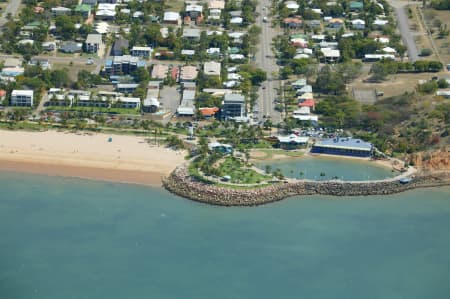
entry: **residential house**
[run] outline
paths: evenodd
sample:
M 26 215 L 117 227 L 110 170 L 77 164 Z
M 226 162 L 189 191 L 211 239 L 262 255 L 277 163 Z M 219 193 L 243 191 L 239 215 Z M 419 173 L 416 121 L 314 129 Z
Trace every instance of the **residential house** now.
M 142 108 L 143 112 L 148 113 L 156 113 L 160 106 L 160 103 L 157 98 L 153 97 L 149 97 L 147 94 L 147 97 L 143 102 Z
M 236 43 L 242 43 L 243 39 L 243 38 L 245 35 L 245 33 L 243 32 L 229 32 L 228 34 L 228 38 L 229 36 L 231 42 Z
M 315 110 L 315 100 L 313 99 L 305 99 L 298 103 L 298 107 L 309 107 L 311 111 L 312 110 Z
M 79 14 L 86 18 L 88 18 L 90 16 L 91 12 L 91 5 L 85 4 L 80 4 L 76 6 L 74 12 L 75 10 L 75 13 Z
M 291 17 L 287 18 L 284 18 L 283 21 L 283 25 L 288 28 L 291 29 L 297 29 L 301 27 L 303 23 L 303 22 L 300 18 L 296 17 Z
M 128 40 L 121 37 L 115 41 L 111 50 L 111 56 L 121 56 L 125 54 L 124 51 L 128 51 L 129 46 L 129 42 Z
M 363 2 L 356 1 L 352 1 L 349 3 L 349 7 L 350 11 L 354 11 L 352 12 L 358 11 L 362 11 L 364 6 L 363 3 Z
M 195 50 L 187 49 L 182 49 L 181 51 L 181 55 L 184 56 L 189 57 L 193 57 L 195 54 Z
M 230 54 L 229 57 L 230 60 L 233 61 L 240 61 L 245 60 L 245 56 L 242 54 Z
M 183 66 L 181 69 L 180 76 L 180 80 L 181 82 L 186 81 L 193 81 L 197 78 L 198 72 L 196 67 L 187 65 L 188 66 Z
M 168 11 L 170 12 L 164 12 L 163 21 L 164 24 L 178 25 L 177 26 L 181 25 L 181 17 L 179 13 L 177 12 L 172 12 Z
M 177 114 L 181 116 L 193 116 L 195 113 L 195 107 L 194 103 L 195 99 L 195 90 L 183 90 L 181 102 L 178 108 L 177 109 Z
M 43 51 L 46 51 L 51 52 L 56 50 L 56 43 L 54 42 L 43 42 L 41 45 Z
M 139 87 L 139 84 L 135 83 L 120 83 L 116 85 L 116 89 L 117 91 L 125 94 L 132 93 Z
M 358 30 L 364 30 L 365 28 L 365 21 L 361 19 L 356 19 L 351 21 L 352 27 L 353 29 Z
M 99 3 L 96 12 L 95 17 L 96 19 L 107 20 L 111 20 L 115 19 L 116 13 L 116 8 L 117 4 L 113 3 Z
M 34 94 L 33 90 L 13 90 L 11 94 L 10 103 L 13 106 L 33 106 L 33 100 Z
M 226 93 L 224 97 L 223 103 L 221 111 L 221 114 L 224 119 L 227 119 L 235 117 L 244 117 L 246 113 L 245 101 L 245 97 L 243 95 L 234 93 Z
M 230 24 L 235 25 L 242 25 L 243 23 L 243 18 L 241 17 L 232 17 L 230 20 Z
M 436 96 L 440 96 L 446 99 L 450 99 L 450 90 L 439 90 L 436 92 Z
M 395 56 L 391 54 L 365 54 L 363 60 L 363 61 L 368 62 L 374 62 L 379 61 L 383 59 L 388 59 L 395 60 Z
M 203 107 L 198 109 L 201 115 L 205 118 L 210 118 L 214 117 L 216 113 L 218 113 L 220 109 L 216 107 Z
M 97 4 L 97 0 L 82 0 L 82 4 L 86 4 L 92 6 L 90 7 L 95 7 Z
M 48 92 L 48 102 L 45 104 L 48 106 L 72 106 L 72 99 L 69 99 L 65 94 L 64 89 L 60 88 L 50 88 Z
M 299 5 L 296 1 L 287 1 L 283 4 L 285 4 L 286 8 L 292 11 L 296 11 L 298 10 L 300 6 Z
M 335 49 L 327 48 L 322 48 L 320 49 L 324 56 L 325 60 L 325 62 L 333 62 L 337 61 L 340 57 L 340 51 Z
M 64 41 L 60 43 L 59 47 L 59 51 L 66 53 L 76 53 L 81 52 L 82 49 L 82 45 L 83 44 L 72 41 Z
M 225 8 L 225 1 L 223 0 L 210 0 L 208 1 L 209 17 L 211 19 L 220 19 L 221 15 L 221 11 Z
M 109 24 L 105 22 L 97 22 L 94 27 L 94 31 L 99 34 L 107 34 L 109 31 Z
M 218 62 L 213 61 L 209 61 L 204 63 L 204 74 L 210 76 L 220 76 L 221 72 L 221 64 Z
M 86 52 L 91 53 L 98 53 L 99 50 L 103 45 L 102 35 L 100 34 L 88 34 L 85 43 L 85 48 Z
M 380 19 L 376 19 L 373 23 L 373 24 L 376 28 L 381 29 L 385 27 L 389 22 L 388 20 Z
M 199 41 L 200 39 L 201 33 L 200 29 L 188 28 L 184 28 L 183 31 L 182 37 L 192 41 Z
M 208 19 L 213 20 L 219 20 L 221 19 L 221 15 L 222 9 L 211 9 L 210 7 L 209 12 Z
M 153 50 L 151 47 L 147 47 L 135 46 L 131 49 L 131 54 L 132 56 L 143 57 L 147 58 L 151 57 L 151 55 Z
M 154 65 L 151 74 L 151 78 L 156 79 L 165 79 L 167 76 L 169 70 L 167 65 L 163 65 L 159 64 L 158 65 Z
M 187 4 L 185 10 L 186 14 L 192 19 L 195 19 L 201 15 L 202 15 L 203 7 L 203 6 L 196 4 Z
M 342 27 L 344 23 L 344 21 L 342 19 L 334 18 L 330 20 L 329 21 L 328 26 L 331 28 L 338 29 Z
M 392 54 L 393 55 L 397 54 L 397 53 L 396 49 L 395 49 L 391 47 L 384 47 L 381 51 L 384 53 L 388 54 Z
M 321 20 L 309 20 L 311 21 L 307 22 L 308 26 L 313 29 L 320 29 L 321 27 L 321 22 L 322 24 Z
M 312 121 L 317 122 L 318 120 L 318 116 L 316 115 L 311 115 L 309 107 L 304 106 L 299 109 L 295 110 L 293 113 L 293 118 L 302 121 Z
M 51 65 L 48 59 L 32 58 L 28 63 L 28 65 L 39 65 L 43 70 L 47 70 L 51 68 Z
M 91 92 L 83 90 L 69 90 L 66 94 L 66 99 L 70 101 L 72 105 L 83 106 L 101 106 L 99 105 L 95 105 L 91 100 Z
M 69 8 L 58 6 L 59 7 L 55 7 L 51 8 L 51 12 L 54 17 L 65 15 L 70 15 L 72 10 Z
M 135 109 L 139 109 L 141 104 L 141 102 L 140 98 L 132 97 L 118 97 L 116 102 L 114 102 L 113 107 L 122 108 Z

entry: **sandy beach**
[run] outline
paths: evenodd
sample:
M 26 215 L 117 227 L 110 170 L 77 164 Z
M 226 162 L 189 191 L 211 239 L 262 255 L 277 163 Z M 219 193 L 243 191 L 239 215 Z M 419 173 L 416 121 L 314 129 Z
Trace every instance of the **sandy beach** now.
M 174 151 L 163 146 L 157 146 L 146 141 L 144 137 L 121 135 L 114 135 L 98 133 L 77 133 L 50 131 L 40 132 L 12 131 L 0 130 L 0 170 L 14 171 L 29 173 L 40 173 L 48 175 L 66 176 L 111 181 L 133 183 L 157 186 L 161 186 L 161 179 L 166 176 L 177 166 L 184 162 L 185 151 Z M 107 141 L 111 136 L 112 142 Z

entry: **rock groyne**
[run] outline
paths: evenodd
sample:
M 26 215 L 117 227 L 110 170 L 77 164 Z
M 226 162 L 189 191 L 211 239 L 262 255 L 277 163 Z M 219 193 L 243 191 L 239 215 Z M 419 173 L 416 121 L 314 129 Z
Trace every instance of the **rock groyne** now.
M 294 180 L 276 183 L 263 187 L 248 189 L 234 189 L 201 182 L 190 176 L 185 166 L 180 166 L 171 173 L 172 174 L 163 180 L 163 186 L 169 191 L 182 197 L 201 202 L 215 205 L 228 206 L 251 206 L 260 205 L 277 201 L 289 197 L 301 195 L 318 195 L 351 196 L 384 195 L 397 193 L 416 188 L 450 185 L 450 182 L 447 176 L 435 176 L 431 175 L 417 176 L 410 182 L 406 184 L 402 184 L 397 180 L 353 182 L 337 181 L 324 181 Z

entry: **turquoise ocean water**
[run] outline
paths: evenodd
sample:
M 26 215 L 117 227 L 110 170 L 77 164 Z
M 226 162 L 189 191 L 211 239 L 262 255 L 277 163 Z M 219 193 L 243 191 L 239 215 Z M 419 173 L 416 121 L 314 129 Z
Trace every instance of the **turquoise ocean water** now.
M 252 208 L 223 208 L 196 203 L 174 196 L 158 188 L 31 175 L 0 173 L 0 299 L 73 299 L 122 298 L 195 299 L 267 298 L 350 299 L 370 298 L 450 299 L 450 188 L 418 190 L 386 197 L 351 198 L 340 200 L 330 197 L 316 197 L 294 198 L 273 204 Z

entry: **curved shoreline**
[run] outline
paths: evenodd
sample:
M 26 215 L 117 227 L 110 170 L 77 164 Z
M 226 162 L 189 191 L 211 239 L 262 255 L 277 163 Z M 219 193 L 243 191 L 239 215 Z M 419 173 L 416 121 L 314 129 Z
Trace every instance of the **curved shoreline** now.
M 305 195 L 359 196 L 378 195 L 388 195 L 418 188 L 445 186 L 450 184 L 450 178 L 448 173 L 439 176 L 430 174 L 417 176 L 410 182 L 406 184 L 401 184 L 398 180 L 399 177 L 376 181 L 362 181 L 358 182 L 330 181 L 291 180 L 263 187 L 250 189 L 237 189 L 227 188 L 201 182 L 190 176 L 185 165 L 177 167 L 168 177 L 163 179 L 163 186 L 169 191 L 179 196 L 200 202 L 214 205 L 227 206 L 255 206 L 270 203 L 294 196 Z

